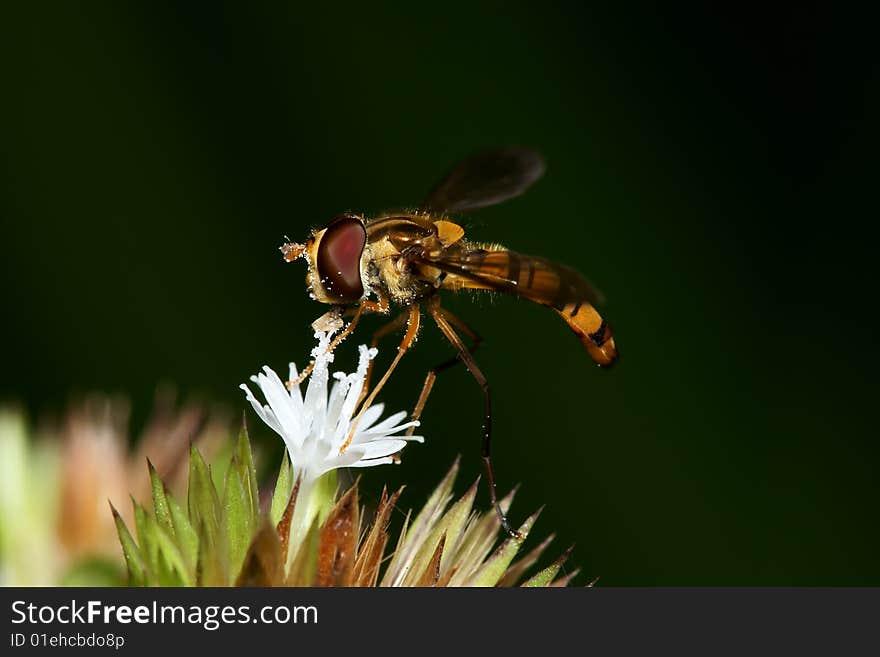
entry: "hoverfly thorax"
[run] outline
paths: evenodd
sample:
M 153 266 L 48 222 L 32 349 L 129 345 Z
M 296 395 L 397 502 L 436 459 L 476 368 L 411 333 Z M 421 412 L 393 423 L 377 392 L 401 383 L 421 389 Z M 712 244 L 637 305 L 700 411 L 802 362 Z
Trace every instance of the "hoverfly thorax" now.
M 303 251 L 308 263 L 307 283 L 315 299 L 323 303 L 334 304 L 350 304 L 358 301 L 364 296 L 364 285 L 362 277 L 362 258 L 366 244 L 367 235 L 363 220 L 358 215 L 344 214 L 335 218 L 324 228 L 315 232 L 304 246 Z

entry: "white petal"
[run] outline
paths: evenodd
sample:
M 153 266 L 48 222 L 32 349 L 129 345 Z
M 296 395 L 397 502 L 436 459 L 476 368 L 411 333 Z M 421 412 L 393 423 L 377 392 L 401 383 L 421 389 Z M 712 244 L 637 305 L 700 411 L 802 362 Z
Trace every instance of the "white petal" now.
M 405 418 L 407 414 L 405 411 L 401 411 L 390 416 L 375 426 L 370 428 L 372 432 L 386 432 L 397 424 L 401 420 Z
M 358 429 L 365 432 L 371 428 L 381 415 L 384 409 L 384 403 L 379 403 L 371 406 L 364 412 L 359 423 Z
M 246 397 L 260 418 L 271 428 L 277 433 L 283 437 L 284 433 L 280 425 L 271 410 L 263 406 L 259 402 L 254 396 L 246 384 L 241 384 L 239 387 L 246 393 Z
M 337 454 L 331 458 L 324 460 L 317 471 L 319 475 L 334 469 L 346 467 L 355 467 L 355 464 L 361 459 L 362 451 L 360 448 L 347 449 L 343 454 Z
M 290 396 L 277 374 L 267 366 L 263 367 L 264 374 L 257 375 L 261 389 L 267 401 L 283 429 L 289 434 L 301 437 L 303 430 L 301 415 L 293 406 Z
M 388 464 L 392 464 L 396 461 L 390 457 L 385 457 L 369 460 L 365 460 L 359 461 L 347 467 L 371 467 L 377 465 Z
M 369 443 L 362 446 L 364 454 L 361 458 L 366 459 L 388 456 L 396 453 L 402 450 L 406 445 L 406 441 L 399 439 L 387 439 Z
M 299 384 L 289 390 L 270 367 L 264 367 L 261 373 L 251 378 L 259 387 L 267 403 L 260 403 L 246 384 L 241 386 L 258 416 L 284 439 L 295 469 L 310 479 L 339 467 L 369 467 L 395 462 L 393 455 L 399 452 L 411 441 L 424 441 L 422 436 L 406 436 L 405 431 L 419 425 L 414 421 L 405 421 L 408 413 L 401 411 L 382 419 L 385 405 L 377 403 L 362 412 L 351 442 L 340 455 L 339 450 L 351 432 L 352 417 L 356 412 L 370 362 L 376 355 L 376 350 L 360 346 L 357 370 L 353 374 L 333 373 L 333 386 L 329 385 L 329 366 L 334 357 L 328 350 L 332 333 L 315 333 L 319 343 L 312 351 L 314 365 L 304 391 Z M 295 380 L 298 374 L 296 366 L 290 362 L 290 380 Z
M 404 437 L 395 435 L 404 430 L 419 425 L 419 421 L 412 421 L 380 431 L 375 429 L 365 432 L 357 432 L 352 442 L 357 444 L 361 444 L 391 436 L 398 437 Z
M 295 407 L 301 410 L 303 406 L 303 399 L 299 384 L 292 384 L 290 391 L 290 396 Z M 299 376 L 297 368 L 294 362 L 289 362 L 289 381 L 293 382 L 297 380 Z
M 350 388 L 351 383 L 351 379 L 343 374 L 335 373 L 341 375 L 331 388 L 323 425 L 323 430 L 320 439 L 328 444 L 332 443 L 334 435 L 337 431 L 340 422 L 344 422 L 347 426 L 351 413 L 346 413 L 345 404 Z
M 327 402 L 327 386 L 328 374 L 326 357 L 320 357 L 315 359 L 315 365 L 309 379 L 305 395 L 304 406 L 305 412 L 310 418 L 323 420 Z

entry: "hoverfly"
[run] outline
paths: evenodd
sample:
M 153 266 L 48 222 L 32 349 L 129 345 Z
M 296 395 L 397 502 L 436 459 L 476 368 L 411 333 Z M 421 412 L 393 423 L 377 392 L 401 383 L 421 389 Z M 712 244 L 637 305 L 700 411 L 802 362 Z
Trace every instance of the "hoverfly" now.
M 331 349 L 351 332 L 364 311 L 389 314 L 393 305 L 403 307 L 402 314 L 374 334 L 372 347 L 384 336 L 407 326 L 395 358 L 384 375 L 368 396 L 366 383 L 360 411 L 368 407 L 417 336 L 423 306 L 456 351 L 458 356 L 429 371 L 412 415 L 419 418 L 437 374 L 461 360 L 484 391 L 485 417 L 482 434 L 482 458 L 488 479 L 491 500 L 506 531 L 515 536 L 499 505 L 490 454 L 491 404 L 488 382 L 472 356 L 482 339 L 475 331 L 441 305 L 440 290 L 479 289 L 511 294 L 551 308 L 566 322 L 598 365 L 606 367 L 615 363 L 617 352 L 611 329 L 595 308 L 600 296 L 577 271 L 540 257 L 524 255 L 494 244 L 480 244 L 464 239 L 464 228 L 449 219 L 449 215 L 499 203 L 521 194 L 545 172 L 543 158 L 528 149 L 509 148 L 472 155 L 453 168 L 416 211 L 387 213 L 371 219 L 352 213 L 340 214 L 302 244 L 288 242 L 280 248 L 288 263 L 302 257 L 308 262 L 307 283 L 313 299 L 334 306 L 322 319 L 341 327 L 343 313 L 353 314 L 353 319 L 331 344 Z M 459 331 L 472 341 L 469 348 L 460 336 Z

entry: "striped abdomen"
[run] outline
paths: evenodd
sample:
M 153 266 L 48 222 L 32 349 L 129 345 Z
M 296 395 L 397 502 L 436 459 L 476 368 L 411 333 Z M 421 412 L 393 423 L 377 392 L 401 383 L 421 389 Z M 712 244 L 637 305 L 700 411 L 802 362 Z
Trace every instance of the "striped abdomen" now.
M 617 351 L 611 329 L 595 308 L 600 296 L 581 275 L 574 270 L 543 258 L 521 254 L 498 247 L 463 249 L 454 254 L 446 253 L 426 263 L 444 272 L 440 286 L 447 289 L 461 289 L 465 288 L 495 290 L 516 295 L 552 308 L 573 330 L 596 363 L 602 366 L 610 366 L 617 358 Z

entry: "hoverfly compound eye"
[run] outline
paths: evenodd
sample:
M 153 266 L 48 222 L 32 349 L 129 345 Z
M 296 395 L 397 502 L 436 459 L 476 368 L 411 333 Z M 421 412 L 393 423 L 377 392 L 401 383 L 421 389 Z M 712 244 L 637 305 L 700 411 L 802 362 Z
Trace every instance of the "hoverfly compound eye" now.
M 366 243 L 366 231 L 363 223 L 357 216 L 343 215 L 333 220 L 326 228 L 318 245 L 316 265 L 321 282 L 328 296 L 338 303 L 353 303 L 362 297 L 364 290 L 360 268 L 361 257 Z

